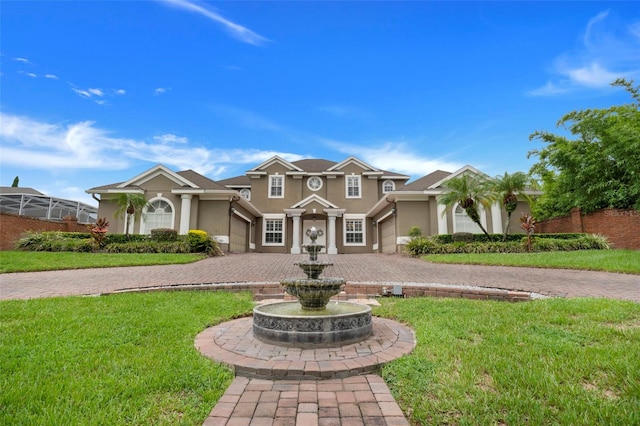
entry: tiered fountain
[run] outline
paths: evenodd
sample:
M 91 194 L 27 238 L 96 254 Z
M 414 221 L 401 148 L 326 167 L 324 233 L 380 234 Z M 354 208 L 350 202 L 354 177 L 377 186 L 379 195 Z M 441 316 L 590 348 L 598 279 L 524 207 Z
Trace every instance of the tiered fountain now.
M 318 261 L 318 253 L 324 246 L 315 244 L 317 237 L 323 235 L 313 227 L 306 232 L 312 243 L 303 246 L 309 254 L 309 260 L 296 264 L 306 273 L 306 278 L 291 278 L 280 282 L 286 292 L 297 298 L 297 302 L 281 302 L 258 306 L 253 310 L 253 333 L 256 338 L 266 343 L 288 346 L 301 347 L 337 346 L 364 340 L 372 334 L 372 324 L 371 307 L 364 305 L 340 301 L 330 301 L 331 297 L 338 294 L 345 283 L 344 278 L 319 278 L 324 268 L 333 264 L 326 262 Z

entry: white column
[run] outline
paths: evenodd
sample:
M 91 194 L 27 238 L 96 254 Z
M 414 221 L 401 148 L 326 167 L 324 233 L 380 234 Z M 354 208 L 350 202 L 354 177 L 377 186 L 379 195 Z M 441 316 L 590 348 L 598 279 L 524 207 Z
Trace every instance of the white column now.
M 328 229 L 329 234 L 328 237 L 328 245 L 327 254 L 337 254 L 336 237 L 336 215 L 329 215 L 328 218 L 329 222 Z
M 492 221 L 493 233 L 498 234 L 503 234 L 502 215 L 502 210 L 499 202 L 492 203 L 491 209 Z
M 437 203 L 437 214 L 438 234 L 440 235 L 447 234 L 448 232 L 446 211 L 446 206 L 443 204 Z
M 181 210 L 180 219 L 179 234 L 183 235 L 188 233 L 191 213 L 191 204 L 192 194 L 181 194 Z
M 293 225 L 292 245 L 291 250 L 291 254 L 301 254 L 300 239 L 300 215 L 292 215 Z

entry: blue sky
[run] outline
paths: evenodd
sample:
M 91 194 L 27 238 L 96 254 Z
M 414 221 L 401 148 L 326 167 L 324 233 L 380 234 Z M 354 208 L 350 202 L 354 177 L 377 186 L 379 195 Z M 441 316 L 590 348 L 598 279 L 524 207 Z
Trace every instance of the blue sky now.
M 288 159 L 323 158 L 338 162 L 353 155 L 379 168 L 401 172 L 417 178 L 438 169 L 454 171 L 467 163 L 491 175 L 529 170 L 535 159 L 527 159 L 527 152 L 540 146 L 527 137 L 536 130 L 556 130 L 555 122 L 570 110 L 606 107 L 631 101 L 623 90 L 608 86 L 617 77 L 640 80 L 640 6 L 634 2 L 203 2 L 181 0 L 159 1 L 1 1 L 0 6 L 0 185 L 9 186 L 17 175 L 21 186 L 32 187 L 47 194 L 97 204 L 83 191 L 95 186 L 126 180 L 160 163 L 174 170 L 193 169 L 215 180 L 238 175 L 276 154 Z

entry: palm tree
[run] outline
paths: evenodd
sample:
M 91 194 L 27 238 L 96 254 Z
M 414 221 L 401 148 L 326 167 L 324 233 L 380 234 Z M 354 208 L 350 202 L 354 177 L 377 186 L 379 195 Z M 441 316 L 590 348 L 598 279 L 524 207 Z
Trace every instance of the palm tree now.
M 132 219 L 139 220 L 142 215 L 143 208 L 148 204 L 144 195 L 142 194 L 120 193 L 116 199 L 115 202 L 119 207 L 114 214 L 115 217 L 124 218 L 125 220 L 125 235 L 129 236 L 129 224 L 132 223 Z
M 453 208 L 457 203 L 461 206 L 472 221 L 478 225 L 485 235 L 489 235 L 481 223 L 480 216 L 478 209 L 478 204 L 482 205 L 485 209 L 489 209 L 493 201 L 492 195 L 487 181 L 478 177 L 471 175 L 465 174 L 458 177 L 453 178 L 445 183 L 446 192 L 438 198 L 438 202 L 445 205 L 448 208 Z
M 523 193 L 529 179 L 526 174 L 522 172 L 518 172 L 511 174 L 506 173 L 502 176 L 497 176 L 491 189 L 498 198 L 505 209 L 507 213 L 507 220 L 504 232 L 503 240 L 506 241 L 509 230 L 511 215 L 516 210 L 518 203 L 518 195 L 525 197 L 528 201 L 528 196 Z

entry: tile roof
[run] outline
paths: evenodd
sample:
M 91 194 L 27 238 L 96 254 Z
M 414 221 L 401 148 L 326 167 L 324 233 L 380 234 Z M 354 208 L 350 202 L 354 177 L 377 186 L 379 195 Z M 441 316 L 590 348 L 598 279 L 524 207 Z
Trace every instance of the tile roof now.
M 217 181 L 220 184 L 229 187 L 247 187 L 251 185 L 250 178 L 245 175 L 240 175 L 242 176 L 237 176 Z
M 21 194 L 42 195 L 46 195 L 32 188 L 22 187 L 9 187 L 3 186 L 1 187 L 0 188 L 0 193 L 5 194 Z

